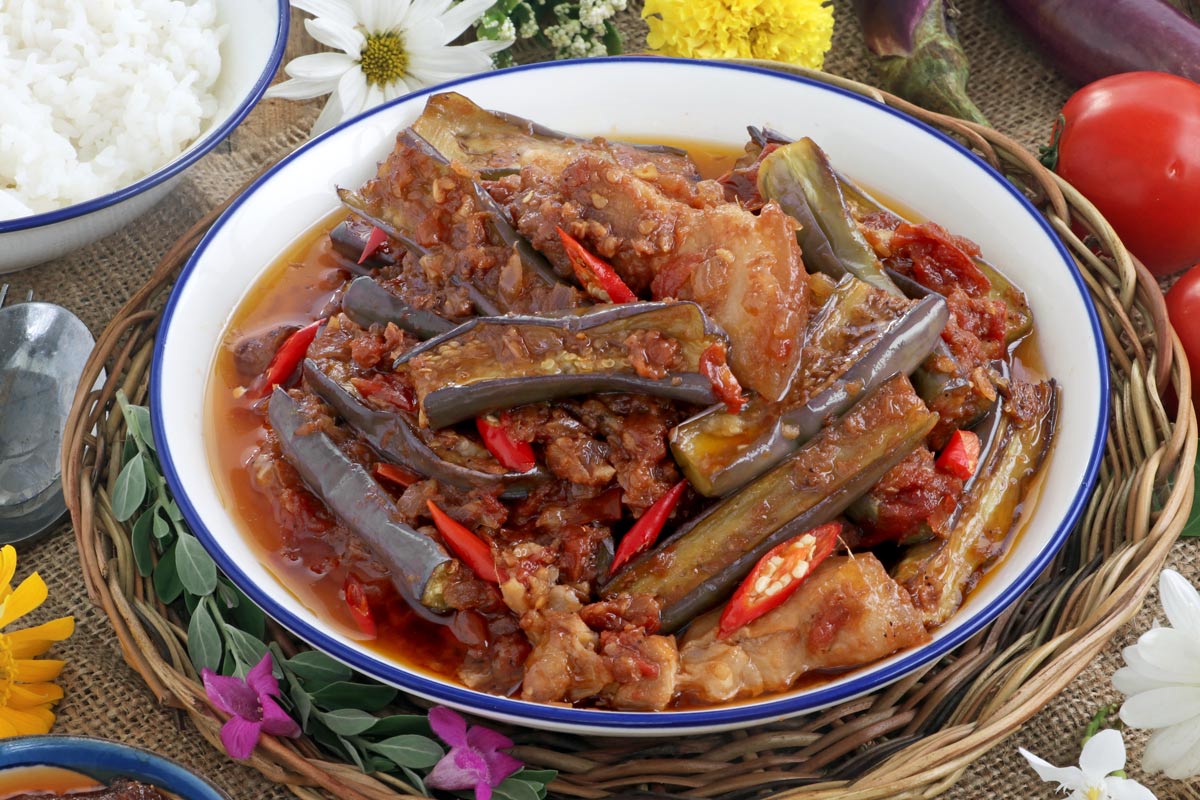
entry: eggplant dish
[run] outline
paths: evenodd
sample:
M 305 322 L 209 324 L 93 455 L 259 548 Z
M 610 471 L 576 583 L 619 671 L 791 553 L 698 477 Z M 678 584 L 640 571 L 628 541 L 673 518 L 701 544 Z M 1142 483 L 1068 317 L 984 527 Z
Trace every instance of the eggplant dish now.
M 442 93 L 434 96 L 365 186 L 336 188 L 344 208 L 297 248 L 244 301 L 218 356 L 213 403 L 214 458 L 235 510 L 293 592 L 370 646 L 473 689 L 544 703 L 640 711 L 702 706 L 778 692 L 926 643 L 1003 553 L 1026 505 L 1054 434 L 1058 389 L 1029 365 L 1033 322 L 1025 297 L 964 238 L 893 211 L 839 173 L 815 142 L 751 127 L 749 143 L 717 172 L 679 148 L 576 137 Z

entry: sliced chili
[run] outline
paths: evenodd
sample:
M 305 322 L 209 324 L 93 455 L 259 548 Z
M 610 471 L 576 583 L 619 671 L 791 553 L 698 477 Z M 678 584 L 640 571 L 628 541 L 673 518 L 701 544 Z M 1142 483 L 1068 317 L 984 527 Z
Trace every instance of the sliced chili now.
M 357 259 L 357 264 L 361 265 L 376 252 L 381 245 L 387 240 L 387 235 L 383 230 L 373 225 L 358 261 Z
M 487 416 L 476 417 L 476 425 L 486 447 L 499 463 L 507 469 L 516 472 L 528 472 L 536 466 L 536 459 L 530 443 L 513 439 L 509 432 L 506 415 L 502 415 L 498 420 Z
M 352 618 L 357 626 L 363 633 L 372 638 L 377 636 L 377 625 L 367 599 L 363 584 L 352 575 L 348 575 L 344 584 L 344 594 L 347 606 Z
M 560 227 L 556 229 L 562 241 L 567 257 L 578 280 L 589 295 L 602 302 L 621 303 L 633 302 L 638 298 L 609 264 L 597 256 L 591 253 L 577 240 Z
M 678 503 L 688 485 L 686 480 L 681 480 L 647 509 L 623 537 L 617 549 L 610 568 L 610 575 L 615 573 L 635 556 L 653 545 L 662 531 L 667 519 Z
M 401 466 L 385 462 L 378 462 L 374 465 L 373 472 L 376 477 L 398 486 L 406 488 L 421 480 L 422 476 Z
M 711 345 L 701 354 L 699 365 L 700 372 L 709 380 L 717 397 L 725 406 L 728 412 L 735 414 L 741 411 L 746 402 L 739 383 L 726 362 L 726 350 L 723 343 L 718 342 Z
M 297 370 L 309 347 L 315 338 L 324 320 L 317 320 L 290 335 L 275 354 L 266 371 L 263 385 L 260 389 L 259 396 L 265 396 L 277 385 L 285 383 L 292 374 Z
M 498 584 L 499 578 L 490 546 L 460 523 L 448 515 L 430 500 L 426 503 L 436 526 L 447 546 L 483 580 Z
M 832 553 L 842 529 L 841 523 L 834 522 L 819 526 L 784 542 L 768 551 L 756 564 L 734 593 L 719 619 L 717 638 L 723 639 L 738 629 L 784 603 L 812 573 L 821 562 Z
M 935 461 L 935 468 L 965 481 L 974 475 L 978 467 L 981 450 L 981 443 L 979 437 L 973 431 L 956 430 Z

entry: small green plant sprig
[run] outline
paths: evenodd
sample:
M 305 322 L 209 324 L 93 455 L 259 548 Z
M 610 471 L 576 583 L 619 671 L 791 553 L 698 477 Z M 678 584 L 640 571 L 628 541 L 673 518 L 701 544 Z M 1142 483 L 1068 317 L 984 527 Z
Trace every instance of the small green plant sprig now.
M 614 15 L 627 7 L 627 0 L 499 0 L 496 4 L 480 18 L 475 27 L 476 36 L 481 39 L 504 40 L 531 40 L 554 48 L 556 58 L 574 58 L 621 54 L 623 47 L 621 36 L 613 22 Z M 503 67 L 514 64 L 510 49 L 496 55 L 497 65 Z
M 150 578 L 158 597 L 187 623 L 187 653 L 197 673 L 206 668 L 216 673 L 243 678 L 269 651 L 282 692 L 281 703 L 308 736 L 328 752 L 367 773 L 384 772 L 402 781 L 411 792 L 433 797 L 423 779 L 447 752 L 435 738 L 426 715 L 390 713 L 399 691 L 364 676 L 319 651 L 303 649 L 289 658 L 275 641 L 268 642 L 265 614 L 224 575 L 189 528 L 170 492 L 159 465 L 148 408 L 131 404 L 122 390 L 116 396 L 127 428 L 120 469 L 111 498 L 112 513 L 119 522 L 133 521 L 130 531 L 131 550 L 140 576 Z M 543 800 L 556 771 L 523 768 L 493 788 L 493 797 L 502 800 Z

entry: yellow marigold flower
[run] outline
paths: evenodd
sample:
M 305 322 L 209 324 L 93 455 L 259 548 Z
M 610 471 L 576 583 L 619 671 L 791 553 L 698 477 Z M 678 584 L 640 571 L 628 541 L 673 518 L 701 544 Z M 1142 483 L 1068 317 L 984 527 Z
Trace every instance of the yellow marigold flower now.
M 69 616 L 15 631 L 5 631 L 6 627 L 39 607 L 47 597 L 47 586 L 37 573 L 30 575 L 13 590 L 11 583 L 15 573 L 17 557 L 14 547 L 7 545 L 0 549 L 0 738 L 22 735 L 43 734 L 49 731 L 56 717 L 50 709 L 63 695 L 62 689 L 53 683 L 65 665 L 63 661 L 35 658 L 46 652 L 53 643 L 67 639 L 74 631 L 74 618 Z
M 642 16 L 649 25 L 647 44 L 650 49 L 665 55 L 699 58 L 753 58 L 775 60 L 819 69 L 831 44 L 834 20 L 831 5 L 823 0 L 646 0 Z

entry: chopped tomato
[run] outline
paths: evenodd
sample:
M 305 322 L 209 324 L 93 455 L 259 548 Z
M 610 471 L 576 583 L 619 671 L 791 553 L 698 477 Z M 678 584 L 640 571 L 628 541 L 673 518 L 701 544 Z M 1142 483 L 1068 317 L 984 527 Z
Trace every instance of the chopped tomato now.
M 735 414 L 741 411 L 746 402 L 739 383 L 726 362 L 726 353 L 725 346 L 719 342 L 711 345 L 702 353 L 699 364 L 701 373 L 709 380 L 717 397 L 726 407 L 729 412 Z
M 721 616 L 718 625 L 718 638 L 725 638 L 739 628 L 760 617 L 785 602 L 813 572 L 820 563 L 832 553 L 842 529 L 841 523 L 833 522 L 814 528 L 779 545 L 767 552 L 757 563 L 734 593 Z
M 938 469 L 961 479 L 965 481 L 974 475 L 977 469 L 981 452 L 981 444 L 978 435 L 970 431 L 956 430 L 936 460 L 935 465 Z
M 896 227 L 890 243 L 893 256 L 912 260 L 912 278 L 922 285 L 941 293 L 957 285 L 972 297 L 982 296 L 990 290 L 991 282 L 975 263 L 973 257 L 980 254 L 978 246 L 964 238 L 952 235 L 936 223 L 929 222 L 918 225 L 902 223 Z
M 498 584 L 499 578 L 490 546 L 460 523 L 449 516 L 429 499 L 427 506 L 439 532 L 449 548 L 483 580 Z
M 623 537 L 613 559 L 609 574 L 615 574 L 617 570 L 638 554 L 653 545 L 662 531 L 667 519 L 678 503 L 688 485 L 686 480 L 681 480 L 648 508 Z
M 421 480 L 422 476 L 404 467 L 386 462 L 379 462 L 374 465 L 373 472 L 376 477 L 401 487 L 406 488 Z

